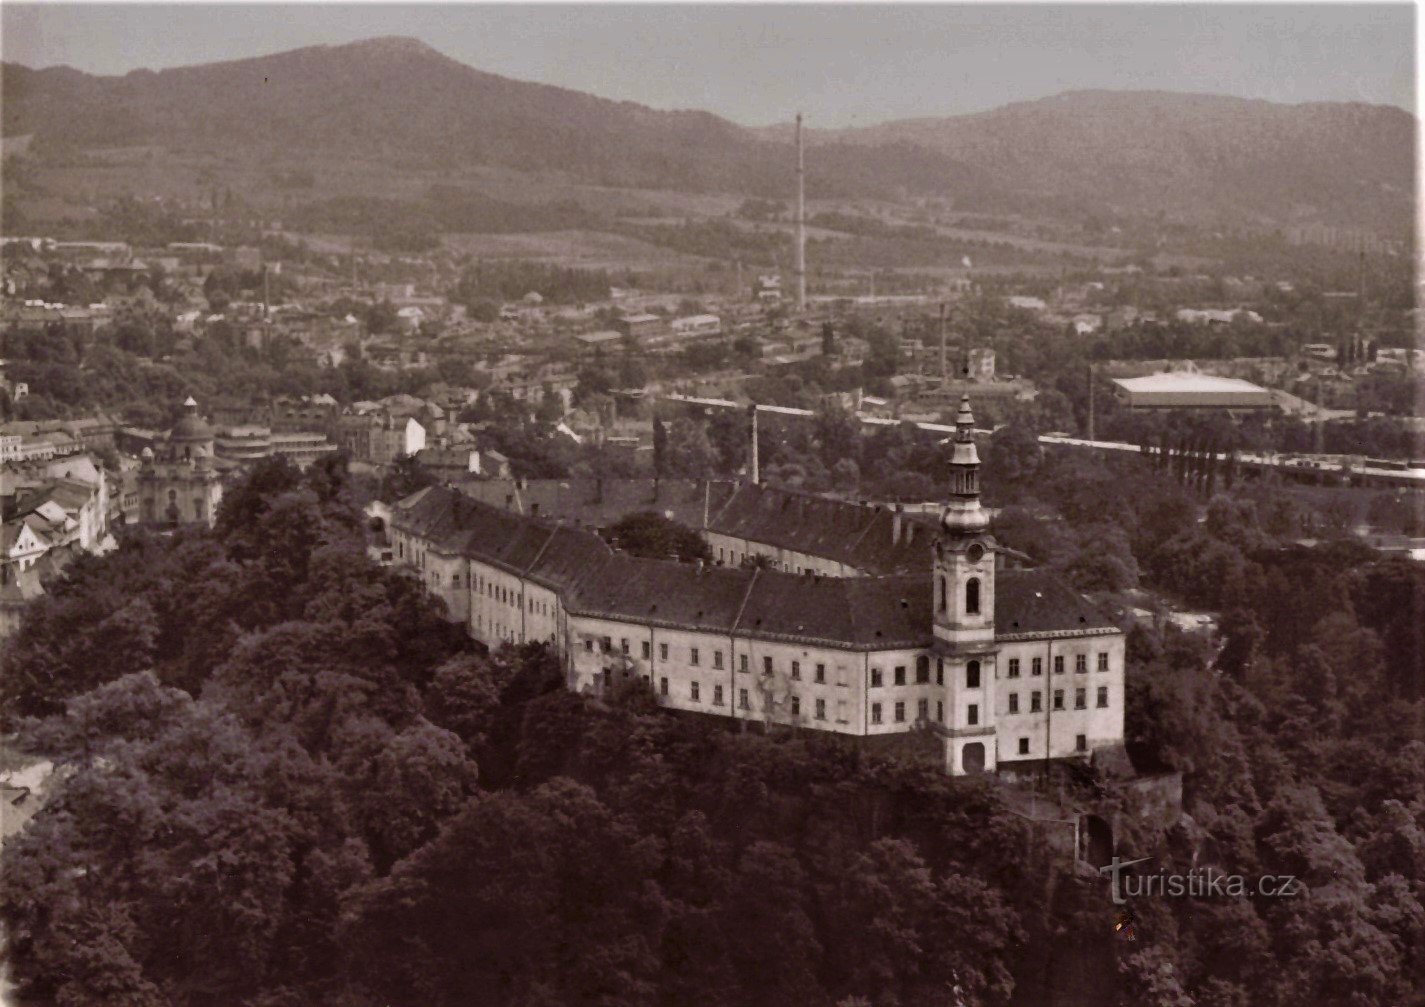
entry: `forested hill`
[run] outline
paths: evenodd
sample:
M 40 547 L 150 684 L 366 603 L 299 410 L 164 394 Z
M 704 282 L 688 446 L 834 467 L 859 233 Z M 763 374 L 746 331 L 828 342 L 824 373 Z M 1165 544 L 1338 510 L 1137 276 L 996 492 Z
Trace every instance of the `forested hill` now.
M 790 126 L 751 130 L 702 111 L 665 111 L 480 72 L 413 39 L 383 38 L 338 46 L 319 46 L 250 59 L 114 77 L 97 77 L 64 67 L 35 70 L 9 63 L 3 66 L 3 136 L 34 135 L 36 150 L 156 144 L 177 151 L 210 150 L 234 158 L 295 154 L 318 166 L 360 157 L 406 167 L 500 166 L 611 186 L 787 197 L 793 184 Z M 1396 107 L 1338 103 L 1287 105 L 1220 96 L 1154 92 L 1085 91 L 1008 105 L 982 114 L 904 121 L 846 131 L 811 131 L 807 162 L 812 197 L 935 195 L 953 197 L 957 206 L 1002 211 L 1166 213 L 1190 222 L 1325 222 L 1394 232 L 1411 220 L 1415 119 Z
M 1320 220 L 1389 230 L 1407 227 L 1412 217 L 1416 120 L 1410 113 L 1392 106 L 1355 103 L 1309 103 L 1289 105 L 1217 95 L 1126 91 L 1075 91 L 972 115 L 908 120 L 820 135 L 828 141 L 879 146 L 891 143 L 913 144 L 959 158 L 1024 194 L 1092 207 L 1106 203 L 1141 212 L 1240 214 L 1271 217 L 1283 222 Z
M 485 73 L 451 59 L 413 38 L 380 38 L 346 45 L 311 47 L 264 57 L 153 72 L 141 69 L 120 77 L 95 77 L 65 67 L 40 70 L 4 65 L 3 135 L 34 134 L 41 149 L 48 143 L 83 146 L 152 144 L 233 152 L 298 150 L 311 158 L 366 157 L 412 166 L 485 164 L 535 171 L 558 171 L 578 180 L 614 186 L 785 195 L 791 186 L 791 144 L 770 140 L 704 111 L 663 111 Z M 892 144 L 874 149 L 836 145 L 819 153 L 816 168 L 831 193 L 872 193 L 899 186 L 925 192 L 955 187 L 978 192 L 991 186 L 942 154 L 915 147 Z

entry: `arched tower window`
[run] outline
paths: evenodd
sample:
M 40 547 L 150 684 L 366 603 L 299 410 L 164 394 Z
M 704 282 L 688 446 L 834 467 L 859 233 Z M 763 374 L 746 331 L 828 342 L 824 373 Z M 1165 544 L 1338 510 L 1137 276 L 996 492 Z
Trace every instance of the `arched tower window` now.
M 966 582 L 965 591 L 965 614 L 976 615 L 980 614 L 980 582 L 978 578 L 971 578 Z
M 966 667 L 966 687 L 970 689 L 980 688 L 981 669 L 980 663 L 976 660 L 970 660 Z
M 948 593 L 947 580 L 945 576 L 939 577 L 939 611 L 946 612 L 948 605 Z

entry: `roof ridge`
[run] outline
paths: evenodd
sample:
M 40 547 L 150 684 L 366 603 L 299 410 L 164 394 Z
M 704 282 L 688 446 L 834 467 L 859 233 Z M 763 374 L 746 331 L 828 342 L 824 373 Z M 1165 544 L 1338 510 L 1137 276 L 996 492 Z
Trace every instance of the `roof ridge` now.
M 736 633 L 740 626 L 744 614 L 751 597 L 752 592 L 758 580 L 762 568 L 754 567 L 739 607 L 731 625 L 731 632 Z
M 555 533 L 555 527 L 546 528 L 547 533 L 544 541 L 534 556 L 527 565 L 525 569 L 526 575 L 533 571 L 553 540 Z

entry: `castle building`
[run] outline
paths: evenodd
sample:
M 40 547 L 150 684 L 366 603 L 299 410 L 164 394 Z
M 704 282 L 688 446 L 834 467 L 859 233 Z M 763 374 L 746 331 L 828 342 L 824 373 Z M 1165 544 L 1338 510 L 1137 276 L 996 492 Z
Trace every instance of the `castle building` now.
M 624 678 L 642 677 L 668 709 L 851 736 L 874 748 L 911 747 L 930 754 L 952 775 L 1037 768 L 1047 760 L 1090 759 L 1097 753 L 1122 751 L 1125 637 L 1113 622 L 1049 571 L 1008 568 L 979 498 L 979 466 L 968 399 L 958 412 L 946 506 L 934 533 L 920 538 L 928 560 L 919 571 L 876 576 L 830 576 L 804 564 L 802 573 L 759 567 L 686 564 L 615 553 L 596 533 L 483 503 L 444 487 L 429 487 L 393 506 L 390 526 L 394 561 L 412 569 L 475 639 L 487 644 L 546 642 L 561 656 L 571 689 L 598 695 Z
M 138 478 L 141 522 L 148 526 L 171 527 L 199 523 L 213 526 L 222 492 L 220 474 L 214 467 L 215 433 L 199 415 L 196 401 L 190 396 L 184 404 L 185 414 L 161 441 L 151 448 L 144 449 Z

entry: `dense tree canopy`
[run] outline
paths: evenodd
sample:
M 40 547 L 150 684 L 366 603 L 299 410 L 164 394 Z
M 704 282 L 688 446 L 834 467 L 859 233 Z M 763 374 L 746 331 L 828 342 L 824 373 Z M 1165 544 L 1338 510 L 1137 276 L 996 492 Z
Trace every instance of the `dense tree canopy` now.
M 1114 592 L 1124 571 L 1091 555 L 1091 540 L 1124 569 L 1224 611 L 1218 644 L 1148 620 L 1129 633 L 1128 742 L 1141 765 L 1183 772 L 1186 817 L 1168 829 L 1124 816 L 1119 849 L 1183 871 L 1192 865 L 1296 876 L 1304 888 L 1291 900 L 1137 900 L 1135 944 L 1118 939 L 1102 881 L 1075 878 L 1037 832 L 1001 803 L 1002 780 L 948 778 L 931 765 L 878 757 L 815 731 L 763 737 L 662 713 L 646 684 L 632 679 L 601 700 L 566 692 L 559 660 L 539 645 L 483 653 L 410 578 L 368 561 L 352 490 L 334 465 L 305 474 L 267 463 L 226 496 L 215 531 L 128 539 L 114 555 L 79 560 L 30 613 L 4 659 L 0 712 L 21 743 L 64 766 L 58 792 L 5 852 L 0 901 L 15 978 L 25 992 L 66 1005 L 508 1005 L 1036 1004 L 1412 1004 L 1425 985 L 1425 743 L 1421 735 L 1421 572 L 1344 548 L 1283 548 L 1237 497 L 1212 502 L 1204 522 L 1181 485 L 1137 461 L 1122 469 L 1019 454 L 1004 489 L 1020 498 L 999 531 L 1014 546 Z M 1098 799 L 1121 799 L 1107 778 L 1067 783 Z M 892 429 L 883 443 L 912 451 Z

